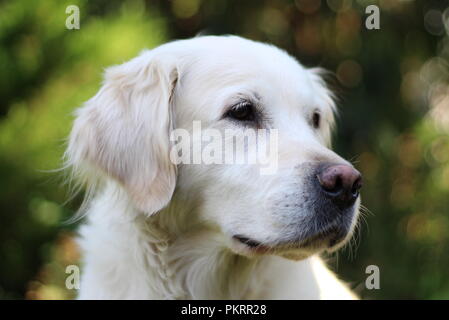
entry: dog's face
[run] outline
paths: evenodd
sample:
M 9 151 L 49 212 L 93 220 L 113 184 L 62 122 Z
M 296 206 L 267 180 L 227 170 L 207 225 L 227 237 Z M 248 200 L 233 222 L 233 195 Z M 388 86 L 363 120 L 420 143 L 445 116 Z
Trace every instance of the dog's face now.
M 151 215 L 170 203 L 174 190 L 184 198 L 196 198 L 195 209 L 200 223 L 220 233 L 225 244 L 237 253 L 251 256 L 260 254 L 273 253 L 294 259 L 300 259 L 322 250 L 333 250 L 343 245 L 350 236 L 357 220 L 361 182 L 360 174 L 348 163 L 329 149 L 331 128 L 333 123 L 334 104 L 317 71 L 304 68 L 288 55 L 274 47 L 234 37 L 203 37 L 169 44 L 144 54 L 128 63 L 110 70 L 104 87 L 79 113 L 71 137 L 69 156 L 75 166 L 84 161 L 121 183 L 136 207 Z M 194 121 L 201 123 L 201 133 L 211 129 L 225 137 L 227 131 L 232 129 L 235 139 L 218 139 L 223 150 L 232 150 L 236 157 L 257 153 L 256 148 L 268 143 L 259 139 L 239 149 L 232 146 L 249 132 L 265 129 L 269 136 L 276 138 L 276 155 L 263 165 L 275 168 L 268 174 L 261 174 L 262 163 L 174 164 L 170 156 L 175 144 L 169 138 L 171 130 L 183 128 L 194 138 L 178 142 L 175 148 L 199 152 L 191 145 L 200 138 L 195 138 Z

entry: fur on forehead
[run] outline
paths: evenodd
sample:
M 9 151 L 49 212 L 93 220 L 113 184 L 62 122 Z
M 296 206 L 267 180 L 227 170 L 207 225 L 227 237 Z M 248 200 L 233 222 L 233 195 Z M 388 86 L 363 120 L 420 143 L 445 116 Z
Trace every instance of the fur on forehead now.
M 304 82 L 312 86 L 313 93 L 321 107 L 330 112 L 336 111 L 333 95 L 322 78 L 327 74 L 327 70 L 320 68 L 307 69 L 293 57 L 283 50 L 272 45 L 253 41 L 235 36 L 201 36 L 196 38 L 168 43 L 158 48 L 159 52 L 170 53 L 178 57 L 178 67 L 181 71 L 179 81 L 181 86 L 185 79 L 196 80 L 198 84 L 206 81 L 208 86 L 219 85 L 234 84 L 240 80 L 246 82 L 258 76 L 262 73 L 277 77 L 283 83 L 283 87 L 293 88 L 298 87 Z
M 188 40 L 183 46 L 183 41 L 172 43 L 173 49 L 182 51 L 179 67 L 181 69 L 178 87 L 182 89 L 184 84 L 190 88 L 190 94 L 194 97 L 204 94 L 204 89 L 216 90 L 221 92 L 234 90 L 249 91 L 254 91 L 251 86 L 262 83 L 271 87 L 276 81 L 280 84 L 277 93 L 287 96 L 292 92 L 299 92 L 304 98 L 292 102 L 296 107 L 306 109 L 306 112 L 311 113 L 316 109 L 319 111 L 324 124 L 321 130 L 324 144 L 330 147 L 331 133 L 334 127 L 335 115 L 337 110 L 334 95 L 328 88 L 323 78 L 329 73 L 321 68 L 306 68 L 286 52 L 272 45 L 253 41 L 234 36 L 219 37 L 213 36 L 206 36 Z M 187 91 L 180 91 L 184 96 Z M 206 98 L 204 103 L 211 103 Z M 259 93 L 263 98 L 263 92 Z

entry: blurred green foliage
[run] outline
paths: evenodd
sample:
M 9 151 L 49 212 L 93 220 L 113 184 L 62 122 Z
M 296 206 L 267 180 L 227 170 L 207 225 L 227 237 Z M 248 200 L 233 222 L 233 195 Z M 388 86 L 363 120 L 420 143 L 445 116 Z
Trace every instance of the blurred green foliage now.
M 0 2 L 0 298 L 72 298 L 75 292 L 64 289 L 65 266 L 79 260 L 73 240 L 74 225 L 62 224 L 78 209 L 80 198 L 68 202 L 68 189 L 63 183 L 63 173 L 54 170 L 60 167 L 66 137 L 72 121 L 71 112 L 94 94 L 100 85 L 102 70 L 109 65 L 124 62 L 145 48 L 150 48 L 171 39 L 191 37 L 200 32 L 214 34 L 235 34 L 281 46 L 307 66 L 320 65 L 334 72 L 335 76 L 331 84 L 339 97 L 340 116 L 334 145 L 337 152 L 352 160 L 364 175 L 363 203 L 371 211 L 361 229 L 356 245 L 331 259 L 334 268 L 365 298 L 449 298 L 449 8 L 449 2 L 439 0 L 376 1 L 360 0 L 288 0 L 243 1 L 231 0 L 113 1 L 99 0 L 37 1 L 18 0 Z M 381 274 L 381 290 L 365 290 L 365 267 L 372 264 L 379 266 Z M 381 30 L 366 30 L 364 23 L 368 4 L 377 4 L 381 10 Z M 81 13 L 81 27 L 78 31 L 65 29 L 67 5 L 78 5 Z

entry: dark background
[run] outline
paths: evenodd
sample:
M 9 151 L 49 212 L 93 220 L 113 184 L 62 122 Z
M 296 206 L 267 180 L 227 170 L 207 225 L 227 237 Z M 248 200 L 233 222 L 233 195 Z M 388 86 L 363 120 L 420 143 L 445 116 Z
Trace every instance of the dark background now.
M 440 0 L 370 1 L 366 0 L 226 1 L 222 0 L 126 1 L 35 1 L 18 0 L 0 2 L 0 298 L 52 299 L 73 297 L 75 292 L 65 289 L 65 266 L 78 263 L 79 256 L 73 238 L 76 224 L 63 224 L 79 207 L 81 196 L 69 201 L 68 185 L 63 184 L 64 173 L 50 171 L 60 168 L 64 142 L 72 124 L 71 111 L 93 95 L 99 88 L 103 69 L 131 58 L 144 48 L 150 48 L 170 40 L 195 36 L 200 32 L 208 34 L 234 34 L 274 44 L 286 50 L 307 66 L 322 66 L 335 74 L 327 80 L 338 95 L 340 114 L 334 144 L 336 151 L 346 158 L 353 160 L 364 176 L 363 203 L 369 210 L 355 243 L 337 256 L 330 257 L 332 266 L 363 298 L 404 299 L 449 299 L 449 2 Z M 364 285 L 367 265 L 376 265 L 380 268 L 381 289 L 368 291 Z M 366 30 L 365 7 L 374 3 L 380 7 L 380 30 Z M 66 6 L 79 5 L 81 26 L 78 31 L 65 28 Z

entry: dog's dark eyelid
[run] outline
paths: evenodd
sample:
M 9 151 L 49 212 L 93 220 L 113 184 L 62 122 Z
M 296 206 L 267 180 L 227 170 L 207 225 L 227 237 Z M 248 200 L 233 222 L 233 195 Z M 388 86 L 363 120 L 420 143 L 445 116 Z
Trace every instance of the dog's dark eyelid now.
M 318 129 L 320 127 L 321 117 L 320 113 L 316 111 L 313 113 L 312 120 L 312 124 L 315 129 Z
M 254 106 L 251 102 L 245 101 L 243 101 L 233 106 L 225 113 L 224 117 L 228 118 L 232 118 L 233 120 L 240 121 L 255 121 L 256 119 L 256 111 Z

